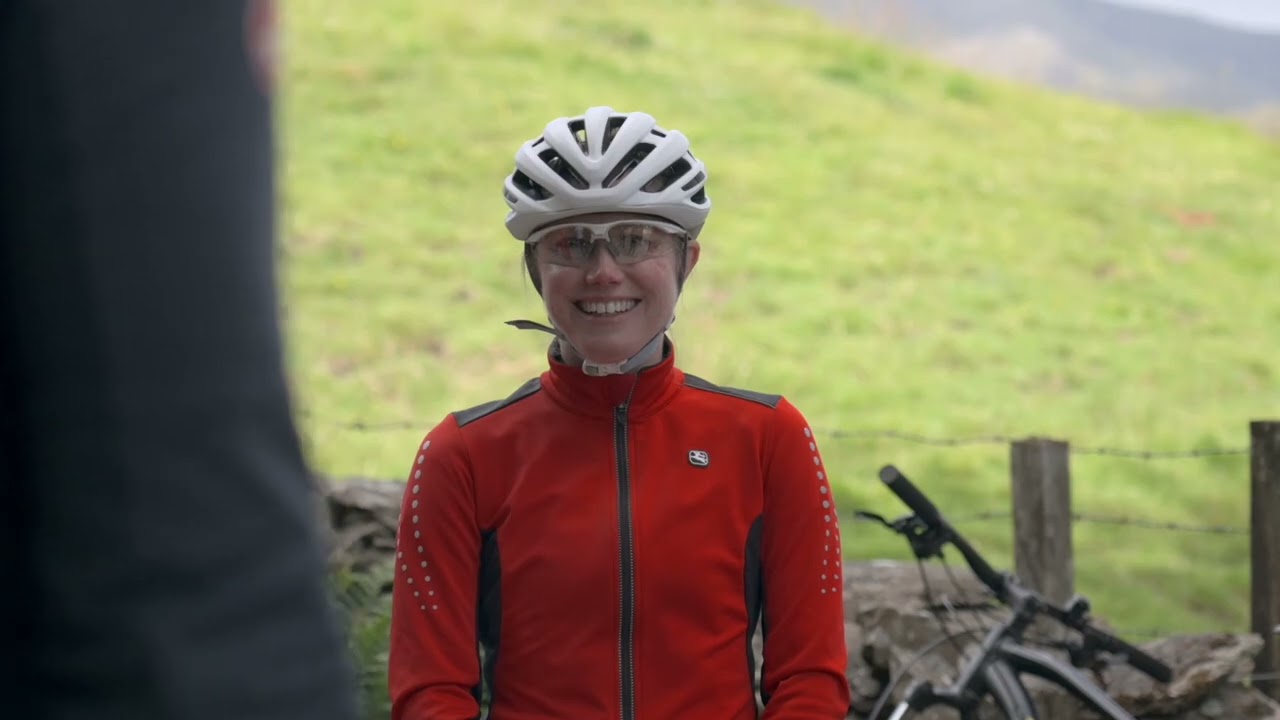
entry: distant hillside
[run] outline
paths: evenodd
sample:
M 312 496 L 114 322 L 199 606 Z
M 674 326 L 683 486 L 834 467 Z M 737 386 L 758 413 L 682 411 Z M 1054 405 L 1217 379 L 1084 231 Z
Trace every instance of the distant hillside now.
M 1088 0 L 791 0 L 792 4 L 816 8 L 838 23 L 855 26 L 862 32 L 902 43 L 961 66 L 1067 91 L 1134 105 L 1182 108 L 1237 114 L 1280 102 L 1280 35 L 1248 32 L 1219 26 L 1188 17 Z

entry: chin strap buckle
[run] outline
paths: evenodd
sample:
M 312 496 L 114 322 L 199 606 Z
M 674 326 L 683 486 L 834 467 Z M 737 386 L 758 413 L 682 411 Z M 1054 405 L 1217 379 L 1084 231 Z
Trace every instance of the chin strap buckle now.
M 597 377 L 629 373 L 642 364 L 663 342 L 666 331 L 674 321 L 674 316 L 664 329 L 658 333 L 639 351 L 628 359 L 618 363 L 606 364 L 594 363 L 584 357 L 581 368 L 585 374 Z M 567 338 L 553 327 L 532 321 L 519 319 L 507 321 L 505 324 L 521 329 L 534 330 L 540 330 L 554 336 L 558 342 L 565 343 L 572 347 Z

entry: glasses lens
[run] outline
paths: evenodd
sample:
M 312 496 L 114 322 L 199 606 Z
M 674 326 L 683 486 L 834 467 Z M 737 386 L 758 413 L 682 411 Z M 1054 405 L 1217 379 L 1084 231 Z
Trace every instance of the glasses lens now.
M 536 251 L 547 261 L 559 264 L 580 265 L 589 258 L 593 247 L 593 236 L 590 228 L 580 225 L 563 225 L 548 230 L 536 242 Z
M 642 222 L 617 223 L 610 227 L 608 234 L 610 248 L 615 258 L 620 262 L 636 262 L 662 253 L 670 249 L 674 244 L 676 237 L 674 233 L 664 227 Z

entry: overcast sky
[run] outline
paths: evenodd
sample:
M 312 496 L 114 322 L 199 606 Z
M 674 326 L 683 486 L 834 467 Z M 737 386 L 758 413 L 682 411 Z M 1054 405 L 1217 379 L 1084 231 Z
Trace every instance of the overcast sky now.
M 1267 31 L 1280 31 L 1280 0 L 1108 0 L 1114 3 L 1119 4 L 1155 8 L 1197 16 L 1235 27 L 1247 29 Z

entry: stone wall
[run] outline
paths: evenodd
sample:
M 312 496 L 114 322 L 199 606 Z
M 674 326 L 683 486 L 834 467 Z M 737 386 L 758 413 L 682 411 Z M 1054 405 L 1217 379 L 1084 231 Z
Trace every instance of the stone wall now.
M 950 575 L 937 563 L 925 564 L 925 575 L 934 603 L 925 603 L 925 581 L 918 566 L 898 563 L 874 562 L 846 564 L 846 633 L 850 650 L 850 678 L 856 697 L 854 717 L 864 718 L 886 684 L 908 666 L 906 679 L 896 686 L 893 695 L 898 700 L 911 680 L 924 679 L 941 685 L 954 678 L 959 658 L 970 658 L 986 629 L 1008 615 L 1007 610 L 993 602 L 989 592 L 964 568 L 953 567 Z M 1092 669 L 1085 673 L 1135 717 L 1186 720 L 1280 720 L 1280 707 L 1246 683 L 1263 642 L 1256 635 L 1186 634 L 1139 641 L 1125 638 L 1173 668 L 1174 680 L 1165 686 L 1126 665 Z M 1033 679 L 1027 683 L 1047 720 L 1096 717 L 1063 691 Z M 1048 622 L 1027 634 L 1037 642 L 1049 644 L 1076 636 Z M 930 718 L 954 718 L 954 713 L 939 711 L 925 715 Z M 1040 647 L 1066 661 L 1066 653 Z M 946 639 L 941 627 L 957 639 L 954 644 Z M 1096 619 L 1095 625 L 1110 630 L 1104 621 Z

